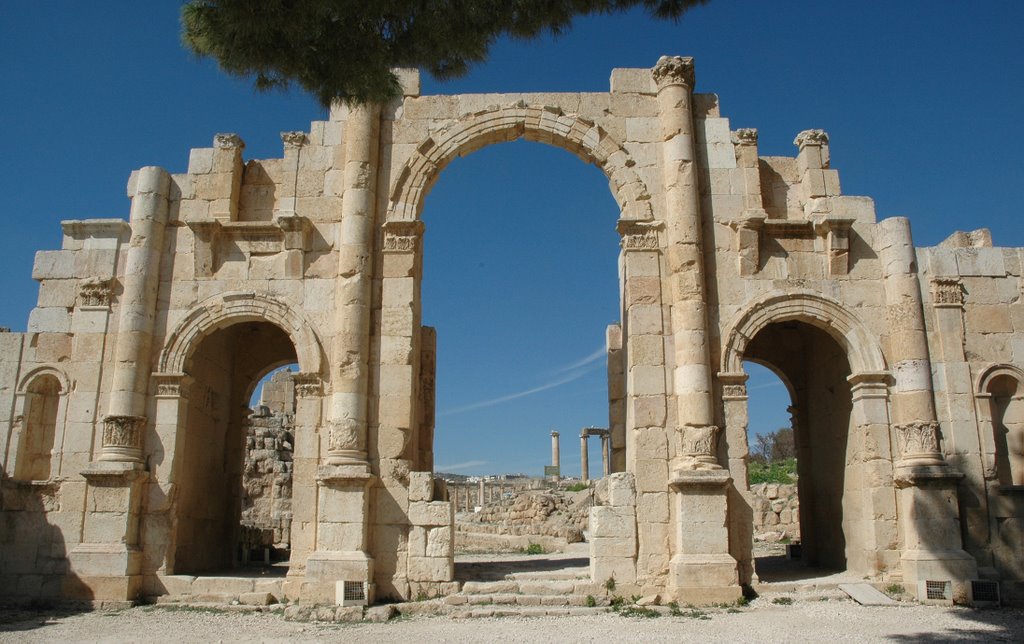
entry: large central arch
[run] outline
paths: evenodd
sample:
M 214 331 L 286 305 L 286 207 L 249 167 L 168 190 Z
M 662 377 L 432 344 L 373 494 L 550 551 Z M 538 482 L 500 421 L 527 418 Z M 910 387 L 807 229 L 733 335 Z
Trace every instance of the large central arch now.
M 634 163 L 627 151 L 600 126 L 580 116 L 565 114 L 559 107 L 533 106 L 521 101 L 514 105 L 493 108 L 465 116 L 450 127 L 424 139 L 401 170 L 389 195 L 390 199 L 386 221 L 414 221 L 423 208 L 423 200 L 445 166 L 458 156 L 464 156 L 487 145 L 524 139 L 548 144 L 565 149 L 585 161 L 600 167 L 609 180 L 611 191 L 619 206 L 622 218 L 633 220 L 649 220 L 653 219 L 649 190 L 632 167 Z

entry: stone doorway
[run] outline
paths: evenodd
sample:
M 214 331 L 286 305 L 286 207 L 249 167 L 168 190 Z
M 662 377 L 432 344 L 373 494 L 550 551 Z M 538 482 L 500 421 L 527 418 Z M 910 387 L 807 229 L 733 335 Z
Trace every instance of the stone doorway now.
M 246 492 L 243 482 L 253 423 L 249 403 L 257 384 L 270 372 L 297 361 L 296 351 L 291 339 L 281 328 L 269 322 L 245 321 L 214 330 L 200 340 L 186 363 L 186 371 L 192 379 L 184 423 L 179 420 L 179 432 L 184 443 L 178 461 L 179 488 L 176 506 L 176 535 L 173 570 L 175 574 L 212 574 L 238 570 L 250 557 L 243 547 L 249 540 L 242 521 Z M 294 409 L 294 394 L 290 403 Z
M 790 394 L 797 468 L 799 548 L 789 548 L 790 559 L 783 561 L 777 556 L 758 563 L 758 574 L 764 580 L 782 576 L 817 576 L 817 573 L 800 575 L 797 568 L 805 567 L 821 571 L 841 572 L 847 570 L 851 549 L 856 547 L 855 536 L 850 534 L 850 527 L 859 514 L 855 495 L 847 491 L 859 488 L 858 472 L 847 465 L 852 456 L 850 444 L 852 401 L 851 387 L 848 379 L 851 369 L 843 348 L 827 333 L 809 324 L 794 320 L 769 324 L 758 333 L 746 348 L 744 359 L 769 367 L 786 385 Z

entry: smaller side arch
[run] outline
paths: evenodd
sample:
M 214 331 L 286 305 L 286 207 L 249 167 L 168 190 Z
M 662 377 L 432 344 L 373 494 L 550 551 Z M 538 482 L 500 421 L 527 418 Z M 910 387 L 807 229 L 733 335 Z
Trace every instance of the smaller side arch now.
M 20 395 L 26 393 L 31 384 L 39 377 L 45 375 L 53 376 L 60 384 L 61 393 L 66 395 L 70 390 L 70 380 L 64 371 L 56 367 L 48 365 L 44 365 L 35 368 L 27 372 L 19 382 L 17 391 Z
M 742 373 L 742 360 L 747 347 L 757 333 L 772 323 L 788 321 L 802 321 L 821 329 L 835 338 L 846 351 L 853 373 L 881 373 L 887 370 L 886 362 L 879 346 L 862 321 L 838 302 L 815 292 L 801 289 L 789 291 L 774 291 L 754 301 L 736 316 L 723 335 L 724 343 L 721 359 L 721 373 Z
M 229 292 L 208 298 L 191 309 L 168 336 L 160 356 L 158 370 L 162 373 L 184 373 L 186 361 L 199 341 L 211 332 L 241 322 L 269 322 L 281 328 L 291 339 L 295 347 L 300 370 L 305 373 L 322 374 L 323 357 L 318 337 L 311 323 L 296 310 L 284 302 L 266 293 L 250 292 Z
M 1014 378 L 1024 386 L 1024 370 L 1014 365 L 1002 363 L 996 364 L 990 364 L 980 371 L 975 381 L 975 392 L 976 396 L 990 396 L 989 390 L 993 380 L 1002 376 L 1008 376 Z

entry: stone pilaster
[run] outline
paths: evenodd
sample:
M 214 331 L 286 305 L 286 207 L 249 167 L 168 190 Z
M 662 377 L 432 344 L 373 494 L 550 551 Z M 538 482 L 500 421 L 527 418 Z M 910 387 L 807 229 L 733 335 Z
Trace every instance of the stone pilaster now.
M 748 377 L 745 372 L 731 373 L 719 372 L 718 377 L 722 393 L 725 442 L 728 446 L 728 470 L 734 484 L 729 487 L 728 514 L 730 537 L 730 553 L 737 560 L 740 584 L 749 584 L 755 581 L 754 560 L 751 546 L 753 542 L 753 517 L 752 502 L 748 483 L 748 464 L 749 448 L 747 434 L 749 423 L 748 398 L 746 384 Z
M 612 324 L 607 328 L 606 337 L 609 420 L 611 472 L 626 471 L 626 411 L 625 407 L 626 385 L 622 328 L 620 324 Z

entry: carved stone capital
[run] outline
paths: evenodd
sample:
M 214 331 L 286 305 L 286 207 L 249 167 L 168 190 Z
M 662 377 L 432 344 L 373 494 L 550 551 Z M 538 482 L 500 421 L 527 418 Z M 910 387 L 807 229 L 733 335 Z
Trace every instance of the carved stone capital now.
M 329 421 L 329 430 L 327 464 L 332 465 L 361 464 L 365 463 L 367 459 L 365 444 L 365 424 L 350 418 Z
M 618 220 L 617 230 L 621 236 L 620 247 L 625 251 L 648 250 L 658 250 L 660 246 L 658 230 L 662 227 L 661 221 Z
M 691 89 L 694 87 L 695 81 L 694 61 L 692 57 L 670 56 L 661 56 L 651 72 L 659 90 L 672 85 L 683 85 Z
M 239 135 L 235 133 L 217 133 L 214 138 L 214 147 L 225 150 L 234 149 L 244 149 L 245 145 L 243 141 Z
M 424 223 L 419 220 L 412 221 L 393 221 L 383 224 L 384 234 L 383 251 L 392 253 L 403 252 L 411 253 L 416 251 L 420 239 L 424 231 Z
M 81 306 L 94 307 L 109 307 L 112 298 L 113 284 L 111 279 L 106 279 L 94 277 L 81 280 L 79 283 L 79 301 Z
M 292 375 L 294 385 L 296 398 L 309 398 L 321 396 L 323 392 L 323 386 L 322 381 L 319 375 L 314 373 L 305 373 L 299 372 Z
M 301 147 L 305 145 L 309 142 L 308 138 L 305 132 L 299 131 L 289 131 L 287 132 L 281 132 L 280 135 L 282 142 L 286 147 Z
M 730 137 L 733 144 L 738 145 L 756 146 L 758 142 L 758 130 L 754 128 L 740 128 L 730 133 Z
M 821 146 L 829 144 L 828 134 L 822 129 L 809 129 L 801 132 L 797 135 L 793 143 L 801 149 L 807 146 Z
M 931 284 L 932 290 L 932 302 L 935 307 L 948 308 L 962 308 L 965 302 L 964 289 L 961 281 L 956 278 L 939 278 L 932 280 Z
M 111 461 L 142 462 L 143 433 L 147 419 L 142 416 L 110 415 L 103 418 L 102 451 L 99 461 Z
M 939 424 L 934 421 L 918 421 L 910 423 L 893 425 L 896 435 L 900 456 L 900 465 L 940 465 L 945 463 L 939 445 Z
M 714 425 L 704 425 L 702 426 L 684 426 L 679 428 L 681 464 L 683 469 L 720 469 L 716 456 L 716 449 L 719 427 Z

